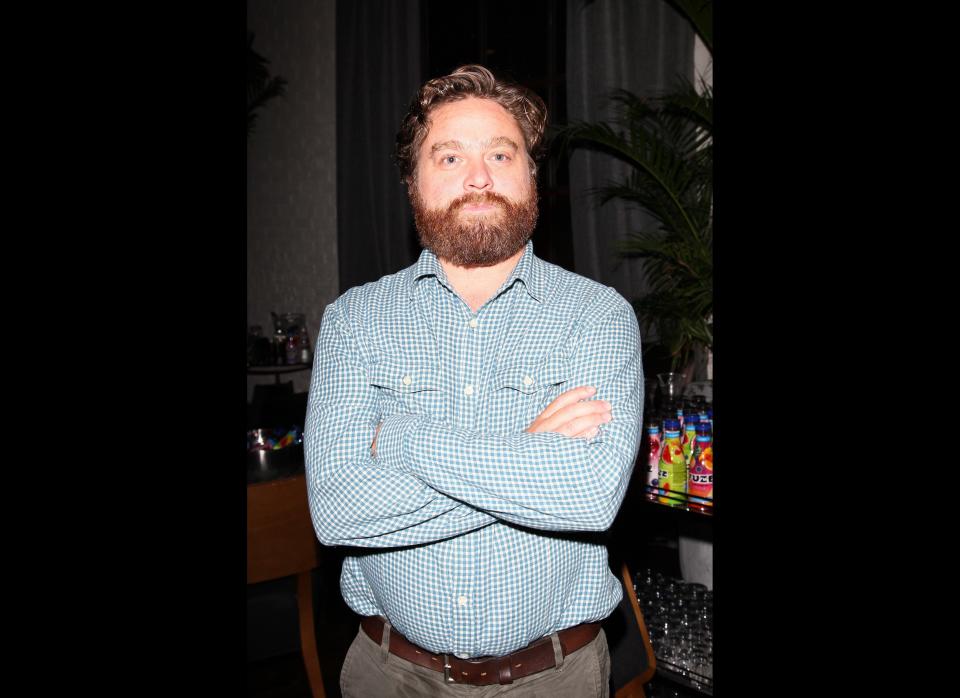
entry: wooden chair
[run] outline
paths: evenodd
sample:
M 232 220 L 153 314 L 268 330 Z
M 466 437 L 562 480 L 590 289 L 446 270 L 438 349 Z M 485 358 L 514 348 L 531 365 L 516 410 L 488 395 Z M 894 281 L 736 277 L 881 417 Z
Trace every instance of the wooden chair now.
M 319 565 L 319 546 L 311 521 L 307 500 L 305 475 L 247 485 L 247 583 L 251 584 L 293 575 L 297 576 L 297 598 L 301 649 L 313 698 L 325 698 L 322 676 L 317 648 L 314 619 L 311 571 Z
M 653 676 L 656 670 L 656 659 L 638 600 L 633 589 L 633 578 L 625 561 L 621 568 L 621 575 L 624 586 L 624 594 L 629 600 L 640 634 L 642 642 L 643 664 L 644 668 L 640 674 L 616 691 L 615 698 L 646 698 L 644 686 Z

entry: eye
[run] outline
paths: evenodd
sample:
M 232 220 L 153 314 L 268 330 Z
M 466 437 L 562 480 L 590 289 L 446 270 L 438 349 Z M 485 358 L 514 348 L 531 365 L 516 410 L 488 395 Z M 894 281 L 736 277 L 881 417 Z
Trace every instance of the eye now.
M 440 163 L 443 166 L 453 166 L 458 162 L 459 158 L 454 155 L 448 155 L 441 158 Z
M 492 157 L 495 161 L 500 162 L 508 162 L 511 158 L 505 153 L 495 153 Z

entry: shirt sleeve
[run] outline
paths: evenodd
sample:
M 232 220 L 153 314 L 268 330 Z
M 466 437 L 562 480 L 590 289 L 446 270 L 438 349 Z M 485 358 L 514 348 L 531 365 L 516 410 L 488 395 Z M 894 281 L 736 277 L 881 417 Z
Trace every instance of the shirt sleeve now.
M 304 452 L 309 504 L 313 525 L 320 541 L 326 545 L 348 545 L 366 547 L 393 547 L 431 542 L 455 536 L 491 523 L 494 517 L 438 492 L 413 474 L 388 467 L 372 458 L 370 448 L 380 416 L 375 388 L 368 383 L 365 370 L 354 342 L 336 307 L 332 304 L 324 313 L 316 351 L 304 432 Z
M 641 432 L 644 387 L 639 330 L 633 309 L 625 301 L 582 331 L 570 354 L 571 373 L 566 383 L 569 388 L 590 385 L 597 388 L 595 399 L 610 401 L 612 421 L 602 426 L 598 436 L 590 440 L 553 433 L 521 433 L 504 436 L 453 428 L 418 416 L 395 415 L 385 418 L 377 441 L 377 460 L 398 470 L 410 473 L 432 488 L 505 521 L 532 528 L 561 531 L 571 530 L 602 531 L 611 526 L 626 492 L 638 450 Z

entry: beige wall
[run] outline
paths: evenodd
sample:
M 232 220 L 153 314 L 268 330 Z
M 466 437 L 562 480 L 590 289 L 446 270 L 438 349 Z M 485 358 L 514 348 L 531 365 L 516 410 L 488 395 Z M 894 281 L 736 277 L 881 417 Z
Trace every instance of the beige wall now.
M 335 44 L 335 0 L 247 0 L 247 29 L 255 33 L 254 49 L 270 61 L 268 70 L 287 79 L 286 95 L 271 101 L 259 110 L 256 129 L 247 142 L 247 325 L 261 325 L 266 335 L 273 331 L 270 312 L 304 312 L 313 348 L 325 306 L 337 298 L 338 287 L 336 200 Z M 292 379 L 297 393 L 308 390 L 310 372 L 302 372 L 280 377 L 284 381 Z M 274 381 L 272 376 L 247 377 L 247 399 L 251 398 L 254 384 Z
M 695 70 L 695 80 L 698 85 L 701 78 L 712 88 L 712 59 L 711 55 L 699 37 L 695 36 L 694 56 Z

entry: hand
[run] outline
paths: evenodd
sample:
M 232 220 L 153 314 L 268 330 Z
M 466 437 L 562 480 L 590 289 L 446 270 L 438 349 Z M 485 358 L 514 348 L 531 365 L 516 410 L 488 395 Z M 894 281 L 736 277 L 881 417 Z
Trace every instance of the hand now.
M 376 426 L 375 434 L 371 446 L 371 454 L 374 458 L 376 455 L 376 443 L 379 432 L 382 425 L 382 422 Z
M 605 401 L 588 399 L 596 393 L 596 389 L 590 386 L 581 386 L 564 392 L 548 405 L 544 410 L 526 429 L 527 433 L 553 432 L 572 437 L 591 438 L 597 435 L 599 425 L 611 421 L 611 405 Z

